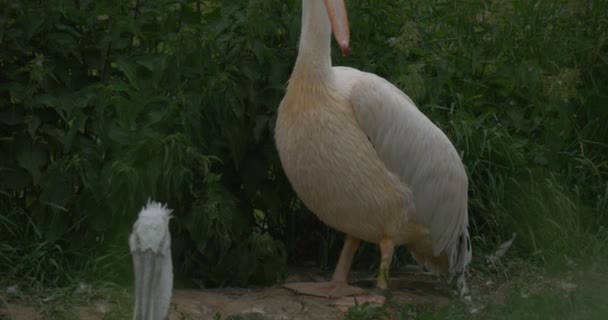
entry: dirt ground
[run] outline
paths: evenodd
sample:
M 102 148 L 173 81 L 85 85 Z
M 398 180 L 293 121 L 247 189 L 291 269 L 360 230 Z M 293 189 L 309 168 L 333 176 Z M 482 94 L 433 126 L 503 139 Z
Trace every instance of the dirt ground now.
M 268 320 L 291 319 L 295 320 L 306 319 L 344 319 L 344 313 L 332 305 L 333 300 L 296 294 L 280 286 L 261 288 L 231 288 L 192 290 L 174 290 L 170 318 L 172 320 L 193 319 L 213 319 L 218 312 L 224 319 L 245 319 Z M 445 281 L 414 268 L 393 271 L 390 282 L 391 288 L 388 306 L 419 305 L 446 306 L 450 300 L 450 290 Z M 35 308 L 19 303 L 8 301 L 0 296 L 0 320 L 33 320 L 46 319 Z M 94 320 L 103 319 L 112 307 L 106 302 L 100 300 L 81 306 L 74 306 L 69 313 L 73 319 Z M 322 281 L 328 275 L 301 270 L 291 273 L 286 282 L 301 281 Z M 374 281 L 373 274 L 355 273 L 350 275 L 355 285 L 365 288 L 373 288 Z

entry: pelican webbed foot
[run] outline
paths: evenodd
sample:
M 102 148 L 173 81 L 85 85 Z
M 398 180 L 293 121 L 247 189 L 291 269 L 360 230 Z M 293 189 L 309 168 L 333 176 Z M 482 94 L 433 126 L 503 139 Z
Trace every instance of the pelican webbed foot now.
M 327 282 L 302 282 L 288 283 L 283 285 L 284 287 L 293 291 L 299 294 L 329 298 L 340 298 L 350 296 L 361 295 L 366 293 L 365 290 L 357 287 L 351 286 L 344 282 L 332 281 Z

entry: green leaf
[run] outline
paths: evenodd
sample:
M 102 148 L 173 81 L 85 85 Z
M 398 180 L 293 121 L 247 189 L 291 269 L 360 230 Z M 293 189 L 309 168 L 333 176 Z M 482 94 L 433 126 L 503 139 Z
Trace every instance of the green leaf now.
M 12 110 L 6 110 L 8 111 L 4 111 L 0 112 L 0 122 L 1 122 L 7 125 L 12 125 L 10 126 L 21 124 L 25 121 L 23 115 Z
M 259 143 L 265 130 L 268 126 L 270 119 L 271 118 L 265 115 L 261 115 L 256 117 L 255 126 L 253 130 L 255 142 Z
M 79 111 L 75 118 L 70 121 L 69 125 L 69 129 L 65 137 L 64 144 L 63 152 L 67 154 L 72 147 L 73 142 L 79 132 L 83 132 L 86 121 L 89 118 L 85 114 Z
M 139 90 L 139 78 L 138 80 L 136 65 L 125 57 L 120 56 L 117 60 L 115 64 L 116 68 L 121 71 L 127 78 L 132 87 Z
M 55 166 L 51 173 L 47 174 L 41 183 L 42 188 L 42 192 L 39 199 L 42 203 L 52 208 L 67 212 L 66 206 L 69 200 L 72 198 L 74 191 L 72 184 L 60 171 L 62 168 Z
M 0 184 L 4 189 L 8 189 L 19 190 L 24 188 L 31 184 L 32 180 L 30 176 L 27 171 L 21 168 L 0 167 Z
M 37 145 L 33 145 L 29 143 L 23 143 L 18 147 L 17 152 L 17 156 L 16 158 L 19 165 L 26 170 L 33 177 L 34 183 L 38 183 L 41 175 L 41 167 L 46 164 L 47 160 L 46 154 L 42 148 Z
M 29 133 L 30 137 L 32 137 L 36 136 L 36 132 L 39 127 L 40 127 L 41 123 L 41 121 L 39 117 L 35 115 L 33 115 L 25 119 L 26 120 L 28 133 Z
M 154 71 L 158 69 L 164 69 L 164 67 L 166 63 L 166 57 L 165 55 L 155 54 L 147 54 L 149 55 L 140 56 L 135 59 L 137 63 L 138 64 L 144 67 L 148 70 L 150 71 Z

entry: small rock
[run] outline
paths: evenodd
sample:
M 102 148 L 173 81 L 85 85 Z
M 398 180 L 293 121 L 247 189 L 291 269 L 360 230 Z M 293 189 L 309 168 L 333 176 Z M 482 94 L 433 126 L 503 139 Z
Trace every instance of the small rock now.
M 18 295 L 20 292 L 19 286 L 17 285 L 13 285 L 6 288 L 6 293 L 9 294 L 14 295 Z

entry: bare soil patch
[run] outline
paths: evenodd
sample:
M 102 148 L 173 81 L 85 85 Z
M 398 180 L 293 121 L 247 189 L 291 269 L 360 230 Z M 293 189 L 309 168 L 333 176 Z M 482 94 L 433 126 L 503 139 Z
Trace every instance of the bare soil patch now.
M 245 319 L 270 320 L 291 319 L 295 320 L 306 319 L 344 319 L 344 313 L 332 305 L 332 300 L 323 298 L 299 295 L 278 285 L 273 287 L 247 288 L 231 288 L 188 290 L 176 289 L 173 295 L 170 320 L 195 319 L 212 319 L 218 314 L 224 319 Z M 391 286 L 388 308 L 397 308 L 404 305 L 428 305 L 438 307 L 446 306 L 450 301 L 450 293 L 448 285 L 442 279 L 416 271 L 404 269 L 394 271 L 390 282 Z M 25 303 L 23 299 L 12 301 L 0 298 L 0 320 L 31 320 L 46 319 L 36 308 Z M 112 307 L 109 303 L 103 300 L 97 300 L 88 305 L 64 306 L 69 310 L 67 319 L 101 320 Z M 328 278 L 328 274 L 307 270 L 293 271 L 286 281 L 321 281 Z M 355 285 L 365 288 L 372 288 L 375 280 L 372 273 L 354 273 L 350 276 Z M 123 317 L 130 319 L 130 314 Z

